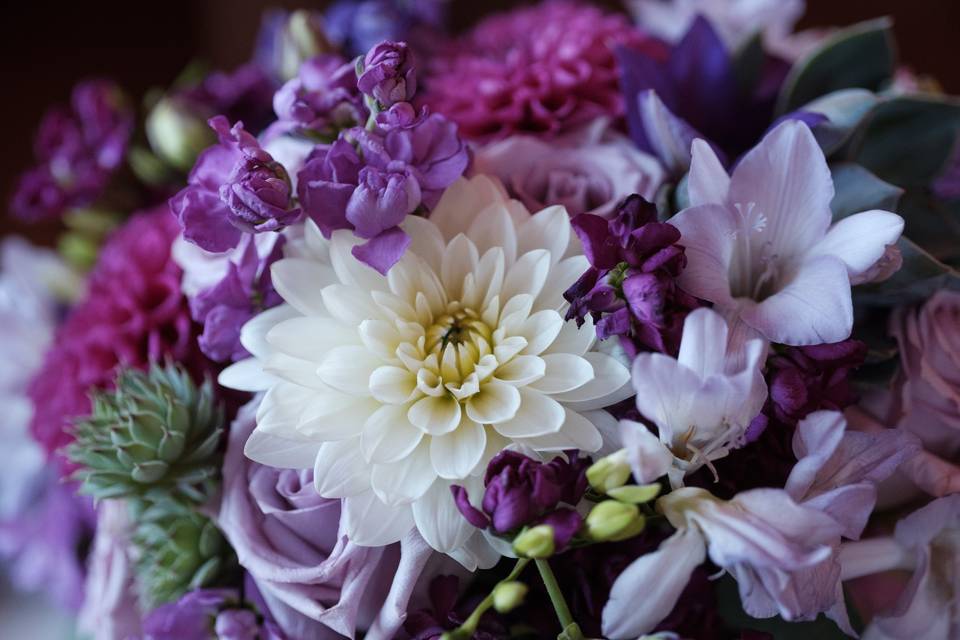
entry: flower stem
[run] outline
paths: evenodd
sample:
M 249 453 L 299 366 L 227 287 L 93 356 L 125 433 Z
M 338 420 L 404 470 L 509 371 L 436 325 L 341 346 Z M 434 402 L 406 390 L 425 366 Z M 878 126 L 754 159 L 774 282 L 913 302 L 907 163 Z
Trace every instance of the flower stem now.
M 555 576 L 546 559 L 537 559 L 536 564 L 556 613 L 561 626 L 565 629 L 571 625 L 575 624 L 571 613 L 558 584 Z
M 495 587 L 477 606 L 467 619 L 455 630 L 443 635 L 446 637 L 457 639 L 462 638 L 471 638 L 475 632 L 484 613 L 492 607 L 494 598 L 493 594 Z M 515 580 L 531 560 L 524 558 L 518 559 L 518 560 L 510 574 L 496 585 Z

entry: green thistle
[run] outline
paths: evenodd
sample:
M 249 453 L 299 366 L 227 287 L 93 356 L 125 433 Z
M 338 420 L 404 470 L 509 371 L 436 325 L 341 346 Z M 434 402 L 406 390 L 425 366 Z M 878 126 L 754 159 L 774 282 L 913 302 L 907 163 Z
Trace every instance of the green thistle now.
M 144 510 L 134 505 L 134 516 L 138 522 L 132 540 L 138 551 L 137 572 L 140 597 L 146 611 L 163 604 L 174 601 L 189 591 L 200 588 L 230 584 L 238 570 L 237 560 L 232 549 L 211 519 L 176 502 L 171 501 L 152 505 Z
M 218 481 L 222 457 L 221 444 L 224 428 L 224 410 L 215 400 L 212 385 L 208 379 L 199 388 L 182 368 L 172 364 L 162 367 L 154 364 L 147 373 L 130 369 L 119 372 L 115 391 L 95 393 L 92 414 L 74 425 L 75 442 L 68 447 L 67 454 L 80 468 L 73 477 L 81 482 L 81 492 L 97 499 L 123 498 L 152 501 L 172 499 L 201 504 L 213 494 Z

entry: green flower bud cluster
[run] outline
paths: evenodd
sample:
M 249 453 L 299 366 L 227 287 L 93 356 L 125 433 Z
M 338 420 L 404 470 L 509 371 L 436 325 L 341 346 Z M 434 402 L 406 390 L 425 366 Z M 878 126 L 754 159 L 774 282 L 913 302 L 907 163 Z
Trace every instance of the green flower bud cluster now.
M 149 500 L 173 498 L 191 503 L 204 503 L 216 488 L 221 466 L 224 410 L 215 402 L 212 385 L 209 380 L 198 388 L 186 372 L 175 365 L 163 367 L 155 365 L 147 372 L 124 370 L 118 375 L 115 391 L 97 393 L 94 397 L 92 414 L 77 423 L 74 430 L 75 441 L 67 450 L 69 458 L 81 468 L 73 475 L 81 484 L 81 492 L 98 499 L 129 498 Z
M 123 499 L 129 504 L 135 525 L 132 540 L 136 549 L 138 585 L 141 599 L 147 610 L 180 597 L 189 590 L 222 584 L 237 567 L 236 556 L 212 520 L 200 511 L 219 489 L 225 416 L 223 407 L 216 402 L 210 380 L 197 387 L 187 372 L 174 364 L 164 366 L 154 365 L 146 372 L 129 369 L 119 372 L 114 391 L 95 393 L 91 415 L 79 421 L 74 428 L 75 442 L 66 449 L 69 457 L 79 468 L 73 475 L 81 484 L 80 491 L 98 500 Z

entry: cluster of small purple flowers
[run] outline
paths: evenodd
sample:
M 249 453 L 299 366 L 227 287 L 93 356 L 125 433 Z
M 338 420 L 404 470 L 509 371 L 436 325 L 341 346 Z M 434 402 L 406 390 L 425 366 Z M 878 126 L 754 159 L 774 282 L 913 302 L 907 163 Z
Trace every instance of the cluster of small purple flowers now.
M 828 33 L 795 31 L 803 0 L 743 2 L 633 0 L 632 17 L 573 0 L 550 0 L 487 17 L 461 35 L 444 29 L 444 0 L 335 2 L 327 12 L 273 10 L 266 17 L 253 60 L 231 71 L 214 71 L 158 92 L 141 124 L 118 88 L 102 80 L 79 83 L 69 104 L 45 115 L 10 210 L 25 221 L 61 221 L 60 255 L 11 240 L 0 245 L 0 397 L 9 414 L 0 427 L 0 561 L 18 588 L 47 591 L 96 640 L 355 638 L 429 640 L 541 638 L 947 638 L 960 626 L 957 537 L 960 530 L 960 235 L 941 221 L 956 210 L 960 106 L 950 97 L 924 94 L 896 63 L 889 24 L 879 20 Z

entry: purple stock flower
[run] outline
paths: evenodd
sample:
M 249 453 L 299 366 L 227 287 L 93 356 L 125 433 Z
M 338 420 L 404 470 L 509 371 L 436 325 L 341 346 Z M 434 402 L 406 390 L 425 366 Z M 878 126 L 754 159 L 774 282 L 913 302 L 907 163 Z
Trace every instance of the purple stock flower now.
M 330 140 L 335 138 L 340 130 L 360 124 L 366 120 L 367 113 L 357 86 L 356 73 L 354 64 L 335 54 L 324 54 L 309 59 L 301 65 L 298 75 L 285 83 L 277 92 L 273 99 L 274 110 L 279 120 L 270 130 L 294 131 Z
M 357 85 L 360 91 L 376 100 L 382 108 L 386 109 L 397 103 L 411 101 L 416 91 L 416 75 L 409 61 L 412 55 L 405 42 L 384 41 L 371 48 L 364 58 L 362 72 L 358 78 Z
M 591 267 L 563 296 L 571 303 L 566 319 L 576 319 L 581 327 L 587 314 L 592 316 L 600 340 L 618 335 L 623 348 L 632 356 L 643 350 L 653 350 L 676 355 L 686 313 L 698 306 L 696 299 L 679 289 L 674 281 L 686 264 L 684 249 L 676 244 L 680 239 L 680 232 L 670 224 L 657 222 L 655 206 L 634 194 L 622 203 L 615 217 L 609 220 L 590 214 L 582 214 L 573 219 L 572 224 L 582 243 Z
M 253 131 L 258 131 L 270 122 L 272 114 L 272 102 L 276 86 L 266 73 L 258 64 L 243 64 L 230 72 L 217 71 L 210 73 L 195 85 L 178 91 L 175 95 L 190 102 L 208 118 L 222 113 L 230 121 L 242 121 Z
M 229 609 L 219 613 L 216 617 L 214 625 L 214 630 L 218 640 L 260 640 L 260 627 L 255 613 L 247 609 Z
M 429 584 L 428 593 L 430 606 L 409 612 L 403 626 L 405 631 L 412 640 L 439 640 L 445 632 L 454 630 L 461 625 L 474 610 L 479 601 L 479 597 L 466 597 L 461 593 L 459 577 L 453 575 L 437 575 Z M 488 610 L 481 617 L 477 629 L 471 638 L 475 640 L 497 640 L 511 636 L 496 611 Z
M 318 145 L 309 155 L 297 177 L 299 200 L 304 210 L 315 222 L 326 238 L 339 229 L 351 230 L 367 243 L 353 247 L 353 255 L 384 275 L 402 256 L 411 239 L 398 226 L 406 216 L 422 206 L 429 209 L 437 203 L 443 190 L 463 174 L 469 162 L 468 150 L 457 134 L 456 126 L 439 114 L 416 113 L 408 103 L 398 103 L 389 110 L 378 115 L 376 127 L 372 131 L 356 128 L 344 132 L 331 145 Z
M 90 205 L 100 197 L 113 175 L 123 163 L 133 126 L 133 115 L 125 97 L 118 87 L 108 81 L 94 80 L 78 84 L 73 90 L 70 109 L 57 108 L 46 114 L 37 133 L 34 149 L 38 164 L 23 174 L 14 194 L 11 206 L 14 213 L 26 221 L 59 216 L 69 209 Z
M 495 533 L 502 534 L 533 524 L 548 524 L 554 527 L 556 548 L 562 550 L 581 526 L 582 520 L 577 512 L 561 505 L 576 506 L 587 489 L 586 470 L 590 463 L 589 458 L 581 458 L 574 453 L 569 459 L 557 457 L 545 464 L 515 451 L 504 450 L 489 462 L 484 478 L 485 490 L 481 503 L 482 511 L 471 504 L 465 488 L 453 484 L 451 491 L 460 512 L 470 523 L 479 528 L 491 527 Z
M 200 589 L 187 593 L 178 600 L 159 607 L 146 616 L 143 625 L 145 636 L 154 640 L 210 640 L 214 627 L 214 622 L 220 610 L 226 607 L 228 602 L 235 600 L 236 594 L 230 589 Z
M 298 220 L 303 212 L 292 204 L 292 189 L 290 179 L 282 165 L 274 160 L 270 154 L 261 148 L 257 140 L 238 123 L 231 128 L 224 116 L 218 116 L 210 120 L 210 126 L 219 134 L 220 142 L 202 153 L 188 178 L 188 185 L 169 201 L 171 208 L 178 217 L 186 239 L 211 252 L 222 252 L 237 246 L 243 234 L 278 231 Z
M 240 342 L 240 330 L 245 323 L 260 312 L 278 305 L 282 300 L 272 285 L 270 266 L 282 256 L 282 248 L 285 240 L 283 236 L 277 236 L 272 248 L 266 256 L 260 257 L 258 247 L 252 236 L 246 236 L 241 240 L 242 252 L 238 263 L 229 262 L 227 274 L 215 285 L 202 291 L 190 301 L 191 314 L 194 320 L 203 325 L 204 329 L 198 341 L 201 351 L 214 361 L 238 361 L 249 355 Z

